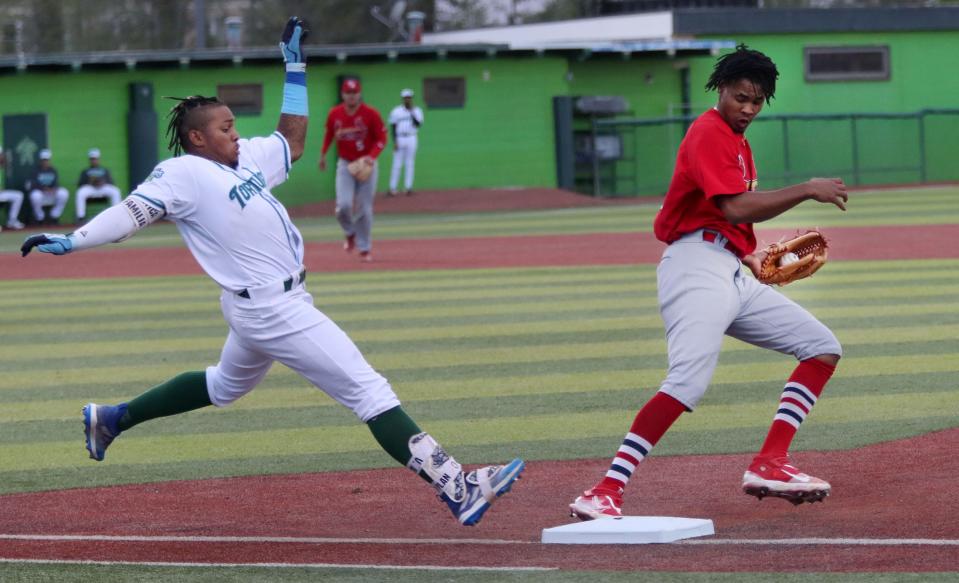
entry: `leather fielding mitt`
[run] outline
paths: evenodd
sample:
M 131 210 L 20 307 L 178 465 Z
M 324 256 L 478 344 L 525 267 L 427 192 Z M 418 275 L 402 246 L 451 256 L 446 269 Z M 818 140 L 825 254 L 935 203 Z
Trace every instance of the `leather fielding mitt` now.
M 373 169 L 373 165 L 367 162 L 365 158 L 360 158 L 349 163 L 347 166 L 349 172 L 358 182 L 364 182 L 369 179 Z
M 792 238 L 768 245 L 764 250 L 766 256 L 762 259 L 757 279 L 763 284 L 783 286 L 795 281 L 811 276 L 826 263 L 828 254 L 828 244 L 822 233 L 816 229 L 799 235 Z

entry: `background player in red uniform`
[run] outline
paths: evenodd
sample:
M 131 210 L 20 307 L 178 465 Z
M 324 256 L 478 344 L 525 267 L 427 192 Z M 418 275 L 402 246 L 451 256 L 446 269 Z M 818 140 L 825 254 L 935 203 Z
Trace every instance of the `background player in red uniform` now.
M 326 170 L 326 153 L 335 139 L 338 155 L 335 184 L 336 196 L 336 217 L 345 235 L 344 251 L 349 252 L 358 247 L 361 261 L 372 261 L 372 243 L 373 203 L 378 172 L 376 160 L 386 145 L 387 135 L 385 125 L 378 111 L 361 102 L 361 83 L 355 79 L 345 79 L 341 86 L 342 103 L 335 106 L 329 111 L 319 165 L 321 171 Z M 373 170 L 368 179 L 361 181 L 353 177 L 347 167 L 350 162 L 359 159 L 372 166 Z
M 623 490 L 640 462 L 684 411 L 692 411 L 707 389 L 717 363 L 724 335 L 796 357 L 799 363 L 786 384 L 766 440 L 744 475 L 743 488 L 748 495 L 783 497 L 795 503 L 820 501 L 831 491 L 829 483 L 801 472 L 788 461 L 787 450 L 795 433 L 830 378 L 841 355 L 841 347 L 833 333 L 802 307 L 745 273 L 744 264 L 755 273 L 762 258 L 754 254 L 756 243 L 752 224 L 776 217 L 807 199 L 833 204 L 844 211 L 848 193 L 841 179 L 817 179 L 773 191 L 756 192 L 757 176 L 751 150 L 743 132 L 774 94 L 778 70 L 766 55 L 742 45 L 718 60 L 705 89 L 719 91 L 718 105 L 697 117 L 680 146 L 671 184 L 654 225 L 656 237 L 668 245 L 657 270 L 658 300 L 666 330 L 669 370 L 657 394 L 638 412 L 605 477 L 570 505 L 571 514 L 585 520 L 620 516 Z

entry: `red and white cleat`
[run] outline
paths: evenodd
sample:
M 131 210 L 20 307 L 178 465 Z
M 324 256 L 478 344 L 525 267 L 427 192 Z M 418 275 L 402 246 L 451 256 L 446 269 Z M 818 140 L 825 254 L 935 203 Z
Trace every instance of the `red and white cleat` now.
M 594 488 L 586 491 L 569 506 L 571 516 L 585 521 L 603 518 L 613 518 L 622 517 L 621 507 L 622 503 L 622 492 L 603 489 Z
M 821 501 L 831 493 L 831 485 L 822 479 L 803 473 L 792 464 L 787 456 L 772 458 L 757 455 L 743 476 L 743 490 L 746 494 L 755 496 L 759 499 L 768 496 L 783 498 L 796 505 Z
M 352 252 L 355 247 L 355 233 L 350 235 L 346 236 L 345 241 L 343 244 L 343 250 L 348 253 Z

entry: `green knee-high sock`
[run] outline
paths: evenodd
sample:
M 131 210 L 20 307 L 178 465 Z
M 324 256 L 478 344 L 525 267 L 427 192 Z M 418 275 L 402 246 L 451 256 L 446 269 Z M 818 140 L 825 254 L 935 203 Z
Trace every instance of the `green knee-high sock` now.
M 204 371 L 183 373 L 143 393 L 128 403 L 126 412 L 118 422 L 118 428 L 122 431 L 148 420 L 160 417 L 168 416 L 201 408 L 212 404 L 207 390 L 206 375 Z
M 412 457 L 409 447 L 409 441 L 411 437 L 423 432 L 418 426 L 403 410 L 400 405 L 371 419 L 367 423 L 370 430 L 374 437 L 383 449 L 400 464 L 406 466 Z M 432 481 L 423 471 L 417 473 L 427 482 L 432 483 Z

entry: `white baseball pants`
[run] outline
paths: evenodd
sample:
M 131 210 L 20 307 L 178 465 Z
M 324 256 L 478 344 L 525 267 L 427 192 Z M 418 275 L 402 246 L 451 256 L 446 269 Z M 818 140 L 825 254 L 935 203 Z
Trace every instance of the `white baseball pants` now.
M 52 193 L 39 189 L 35 189 L 30 192 L 30 200 L 34 216 L 37 222 L 44 220 L 44 206 L 52 206 L 50 213 L 50 217 L 57 219 L 61 216 L 69 197 L 69 193 L 65 187 L 57 187 Z
M 24 196 L 23 193 L 17 190 L 0 190 L 0 202 L 9 203 L 9 207 L 8 211 L 6 225 L 15 225 L 19 222 L 18 218 L 22 205 Z
M 110 184 L 105 184 L 98 187 L 90 185 L 84 185 L 78 188 L 75 201 L 76 213 L 78 219 L 86 217 L 86 210 L 87 200 L 91 198 L 97 199 L 102 198 L 108 199 L 111 206 L 119 204 L 121 200 L 121 192 L 117 186 Z
M 417 136 L 397 137 L 393 157 L 389 185 L 390 192 L 396 192 L 398 187 L 400 174 L 405 166 L 404 186 L 406 191 L 412 190 L 415 171 L 415 159 L 418 142 Z
M 371 176 L 364 182 L 357 181 L 347 170 L 348 162 L 338 157 L 336 173 L 336 206 L 335 215 L 345 235 L 356 235 L 356 246 L 359 251 L 370 251 L 372 244 L 373 204 L 378 176 L 378 166 L 375 162 Z
M 248 290 L 249 299 L 225 290 L 221 295 L 221 309 L 230 328 L 218 365 L 206 368 L 206 376 L 210 400 L 216 406 L 226 406 L 249 392 L 264 378 L 274 361 L 284 364 L 353 412 L 364 422 L 400 404 L 388 381 L 371 367 L 349 337 L 331 320 L 313 305 L 313 299 L 301 282 L 295 283 L 290 291 L 284 291 L 283 281 Z
M 666 378 L 660 389 L 692 410 L 707 390 L 717 364 L 724 334 L 754 345 L 792 355 L 800 361 L 824 354 L 842 355 L 842 348 L 833 333 L 806 310 L 771 287 L 758 282 L 734 254 L 723 247 L 727 239 L 719 235 L 715 242 L 703 241 L 701 230 L 687 235 L 666 248 L 657 270 L 659 308 L 665 325 L 669 366 Z

